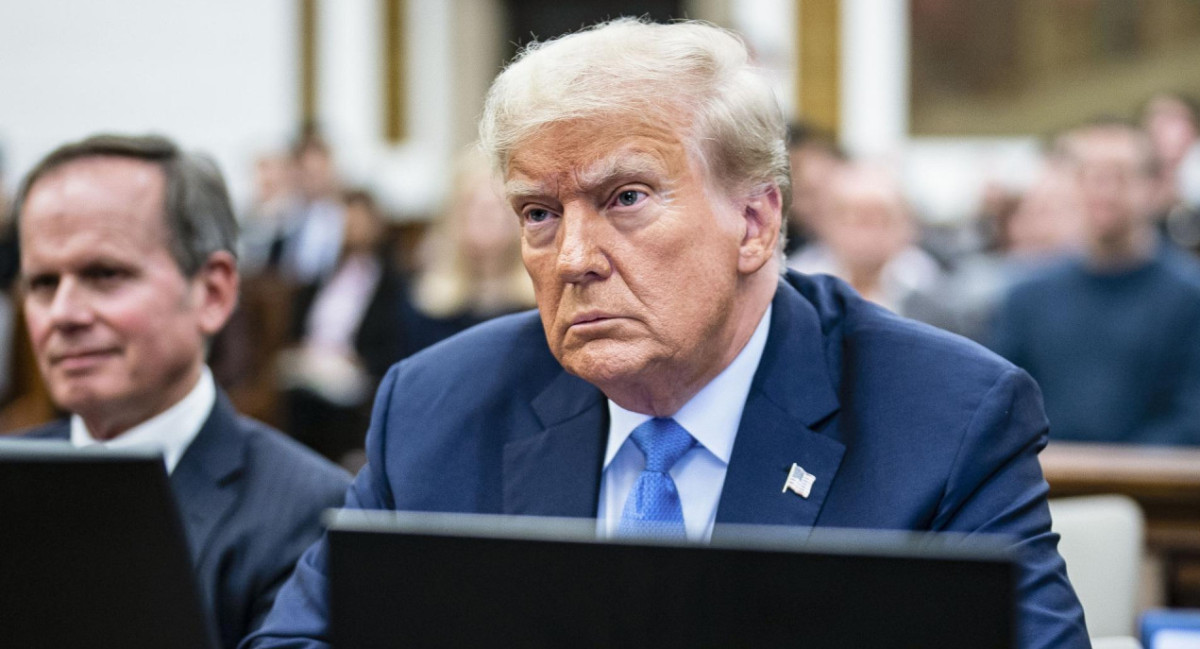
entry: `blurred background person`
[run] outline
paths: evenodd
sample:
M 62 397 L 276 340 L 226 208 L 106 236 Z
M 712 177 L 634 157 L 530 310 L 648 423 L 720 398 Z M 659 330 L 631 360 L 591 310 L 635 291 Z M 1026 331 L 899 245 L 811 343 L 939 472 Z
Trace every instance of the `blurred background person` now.
M 864 297 L 903 315 L 908 314 L 918 296 L 934 292 L 942 278 L 941 270 L 936 260 L 916 246 L 918 230 L 896 177 L 880 167 L 863 163 L 848 163 L 837 166 L 824 182 L 828 193 L 827 211 L 820 218 L 817 230 L 820 238 L 789 258 L 788 265 L 801 272 L 830 274 L 844 279 Z
M 1014 197 L 1011 205 L 997 203 L 989 210 L 986 243 L 983 250 L 958 260 L 937 298 L 944 306 L 948 319 L 931 323 L 985 343 L 991 334 L 991 323 L 997 307 L 1014 284 L 1076 252 L 1081 243 L 1082 236 L 1080 220 L 1081 201 L 1073 168 L 1053 156 L 1048 159 L 1034 184 L 1021 196 Z
M 1182 248 L 1195 252 L 1200 251 L 1200 204 L 1187 200 L 1185 187 L 1189 184 L 1188 173 L 1197 174 L 1200 169 L 1194 169 L 1184 161 L 1200 156 L 1200 108 L 1192 98 L 1179 93 L 1165 92 L 1154 95 L 1141 109 L 1141 123 L 1150 137 L 1159 166 L 1159 177 L 1156 195 L 1156 220 L 1169 240 Z
M 261 153 L 254 162 L 253 179 L 253 194 L 249 203 L 242 213 L 242 253 L 247 274 L 254 274 L 266 268 L 271 261 L 272 245 L 282 245 L 282 240 L 292 225 L 291 220 L 300 211 L 301 205 L 297 183 L 297 170 L 292 156 L 282 150 Z M 273 253 L 278 256 L 283 252 L 279 250 Z
M 1018 276 L 1022 270 L 1040 265 L 1076 251 L 1082 243 L 1081 198 L 1073 167 L 1064 161 L 1053 160 L 1048 163 L 1032 186 L 1021 199 L 1016 208 L 998 229 L 997 248 L 1016 265 L 1023 268 L 1015 269 Z
M 283 276 L 301 284 L 319 281 L 332 271 L 338 262 L 344 224 L 344 207 L 340 198 L 341 184 L 330 147 L 314 128 L 306 128 L 293 148 L 292 161 L 294 167 L 297 204 L 288 214 L 269 252 L 268 267 L 278 269 Z
M 1062 145 L 1079 190 L 1083 243 L 1081 254 L 1014 287 L 998 312 L 992 342 L 994 349 L 1031 373 L 1043 389 L 1053 439 L 1168 444 L 1200 444 L 1200 284 L 1174 261 L 1156 232 L 1153 224 L 1159 163 L 1147 134 L 1132 124 L 1107 118 L 1086 124 L 1066 134 Z
M 1160 212 L 1166 212 L 1180 202 L 1178 175 L 1185 156 L 1200 136 L 1196 103 L 1188 97 L 1174 93 L 1158 93 L 1151 97 L 1142 108 L 1140 122 L 1150 139 L 1159 168 L 1159 184 L 1157 188 L 1157 206 Z
M 341 206 L 344 217 L 343 236 L 336 266 L 326 279 L 300 287 L 294 299 L 291 338 L 297 342 L 279 355 L 279 379 L 286 392 L 283 402 L 285 427 L 292 436 L 331 459 L 355 470 L 364 462 L 360 452 L 369 417 L 372 395 L 389 367 L 407 354 L 403 281 L 392 265 L 382 217 L 371 193 L 356 188 L 343 193 Z
M 792 182 L 792 200 L 786 223 L 785 255 L 790 256 L 819 238 L 820 217 L 828 208 L 829 183 L 833 175 L 846 161 L 845 155 L 837 145 L 833 135 L 805 122 L 794 122 L 788 126 L 787 142 Z
M 524 268 L 520 253 L 520 231 L 515 214 L 502 197 L 501 189 L 482 154 L 472 148 L 458 160 L 448 206 L 433 222 L 420 250 L 421 270 L 414 279 L 406 354 L 415 352 L 474 325 L 496 316 L 532 308 L 534 304 L 532 284 Z

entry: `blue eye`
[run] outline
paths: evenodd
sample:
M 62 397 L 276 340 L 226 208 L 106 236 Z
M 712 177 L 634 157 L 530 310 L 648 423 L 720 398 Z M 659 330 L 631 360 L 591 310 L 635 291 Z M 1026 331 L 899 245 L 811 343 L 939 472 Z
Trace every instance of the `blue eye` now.
M 615 199 L 615 203 L 620 206 L 629 207 L 635 205 L 646 195 L 645 192 L 630 189 L 619 192 Z
M 526 211 L 525 218 L 528 222 L 539 223 L 547 220 L 550 216 L 549 210 L 538 208 L 534 208 Z

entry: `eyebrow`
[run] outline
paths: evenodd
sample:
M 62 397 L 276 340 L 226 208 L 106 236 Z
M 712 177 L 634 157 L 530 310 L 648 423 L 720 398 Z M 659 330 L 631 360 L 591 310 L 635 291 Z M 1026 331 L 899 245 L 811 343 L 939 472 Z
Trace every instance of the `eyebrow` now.
M 504 187 L 504 194 L 505 198 L 510 200 L 514 198 L 538 196 L 546 193 L 546 185 L 542 183 L 529 182 L 520 180 L 510 180 L 505 182 Z
M 611 182 L 615 179 L 639 176 L 653 175 L 658 176 L 664 172 L 664 167 L 660 160 L 652 155 L 644 153 L 626 153 L 606 157 L 580 171 L 577 175 L 580 186 L 586 189 L 593 189 Z
M 620 179 L 643 176 L 662 176 L 664 172 L 664 165 L 655 155 L 638 152 L 619 152 L 594 162 L 575 174 L 581 189 L 586 192 L 591 191 Z M 518 179 L 505 181 L 504 188 L 505 195 L 509 200 L 524 197 L 541 196 L 549 193 L 547 183 L 535 182 Z

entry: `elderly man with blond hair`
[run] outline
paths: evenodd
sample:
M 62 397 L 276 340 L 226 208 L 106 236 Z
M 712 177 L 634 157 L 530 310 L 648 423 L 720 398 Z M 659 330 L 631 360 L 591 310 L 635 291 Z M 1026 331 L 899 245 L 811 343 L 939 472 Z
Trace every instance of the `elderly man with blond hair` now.
M 1035 385 L 1025 373 L 969 342 L 903 319 L 864 301 L 840 281 L 782 271 L 780 222 L 790 193 L 783 118 L 768 85 L 751 64 L 744 44 L 733 34 L 702 23 L 649 24 L 625 18 L 528 48 L 493 82 L 480 130 L 522 234 L 523 261 L 534 283 L 538 310 L 485 323 L 392 368 L 381 388 L 367 440 L 368 463 L 349 491 L 348 507 L 592 518 L 600 538 L 648 535 L 704 543 L 732 524 L 755 523 L 795 527 L 798 537 L 815 526 L 1007 534 L 1022 551 L 1019 597 L 1020 631 L 1024 647 L 1087 647 L 1082 614 L 1055 547 L 1037 455 L 1046 441 L 1046 424 Z M 321 646 L 328 641 L 327 546 L 321 542 L 305 553 L 267 622 L 245 646 Z M 806 498 L 780 492 L 794 464 L 815 477 Z

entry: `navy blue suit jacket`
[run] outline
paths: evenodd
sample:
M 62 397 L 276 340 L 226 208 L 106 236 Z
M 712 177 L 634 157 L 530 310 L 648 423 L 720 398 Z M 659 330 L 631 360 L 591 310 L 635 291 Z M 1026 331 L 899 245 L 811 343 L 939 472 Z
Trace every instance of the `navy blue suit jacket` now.
M 294 441 L 256 421 L 238 416 L 224 395 L 219 393 L 213 411 L 169 477 L 187 537 L 200 593 L 223 647 L 232 648 L 262 621 L 300 554 L 320 536 L 320 516 L 324 509 L 341 505 L 350 478 L 344 471 Z M 69 422 L 60 421 L 29 432 L 30 437 L 69 439 Z
M 1057 550 L 1045 499 L 1047 490 L 1036 455 L 1046 443 L 1047 425 L 1037 387 L 1026 373 L 971 342 L 894 315 L 861 299 L 837 279 L 788 274 L 777 289 L 766 347 L 747 400 L 718 507 L 714 535 L 727 523 L 779 524 L 806 530 L 814 526 L 1008 534 L 1024 550 L 1019 589 L 1021 647 L 1088 647 L 1083 615 Z M 486 323 L 394 366 L 381 385 L 367 439 L 368 463 L 348 491 L 348 506 L 365 508 L 595 517 L 608 421 L 605 397 L 595 386 L 565 372 L 550 354 L 538 315 L 528 312 Z M 262 628 L 244 646 L 322 647 L 327 640 L 326 549 L 323 541 L 305 553 Z M 793 461 L 817 477 L 809 499 L 779 492 Z

